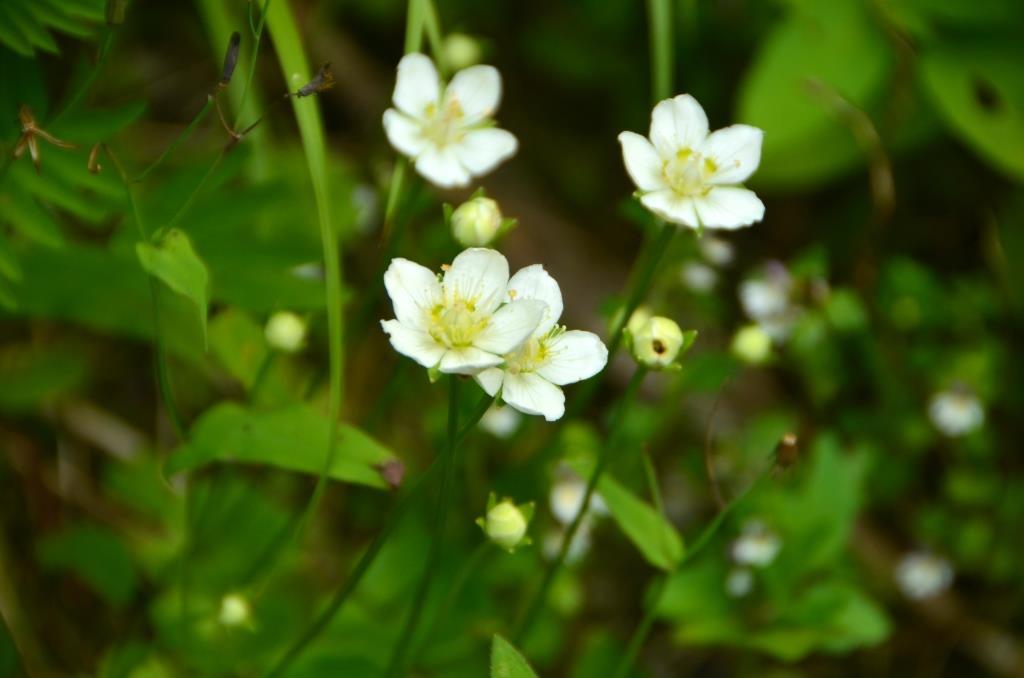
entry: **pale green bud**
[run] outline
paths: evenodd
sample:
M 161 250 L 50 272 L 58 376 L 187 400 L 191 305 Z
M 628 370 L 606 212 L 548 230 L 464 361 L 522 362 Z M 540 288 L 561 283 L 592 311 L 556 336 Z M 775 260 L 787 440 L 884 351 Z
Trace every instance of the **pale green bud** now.
M 631 315 L 627 323 L 626 328 L 631 334 L 635 335 L 640 329 L 652 316 L 652 314 L 649 308 L 645 306 L 639 306 Z
M 638 326 L 635 331 L 631 331 L 634 357 L 642 364 L 655 369 L 667 367 L 674 362 L 684 344 L 685 338 L 683 333 L 676 321 L 660 316 L 654 316 Z
M 771 357 L 772 349 L 771 338 L 759 325 L 753 324 L 741 328 L 734 337 L 731 346 L 732 353 L 741 360 L 749 364 L 756 365 L 764 363 Z
M 445 39 L 442 48 L 446 63 L 454 71 L 458 71 L 481 62 L 483 51 L 479 41 L 468 35 L 460 33 L 450 33 Z
M 305 343 L 307 327 L 305 321 L 295 313 L 289 312 L 278 312 L 271 316 L 265 327 L 265 337 L 268 344 L 274 349 L 288 353 L 296 352 L 302 349 Z
M 518 546 L 531 543 L 526 534 L 528 525 L 533 513 L 533 503 L 517 506 L 511 499 L 505 499 L 497 503 L 493 492 L 488 501 L 488 509 L 485 517 L 477 519 L 477 524 L 481 527 L 489 539 L 498 546 L 511 552 Z
M 244 625 L 248 625 L 251 621 L 251 607 L 249 601 L 243 596 L 236 593 L 226 595 L 222 600 L 219 615 L 219 620 L 222 625 L 228 627 L 235 627 Z
M 466 247 L 482 247 L 488 245 L 496 236 L 502 224 L 502 215 L 497 203 L 492 199 L 480 196 L 472 199 L 462 204 L 452 213 L 451 222 L 454 237 L 462 245 Z

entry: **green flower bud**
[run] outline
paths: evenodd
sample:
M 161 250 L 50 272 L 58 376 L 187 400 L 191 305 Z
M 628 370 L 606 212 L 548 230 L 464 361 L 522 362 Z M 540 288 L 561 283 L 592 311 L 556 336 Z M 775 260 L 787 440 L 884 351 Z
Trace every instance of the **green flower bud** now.
M 466 247 L 482 247 L 488 245 L 496 236 L 502 224 L 502 215 L 497 203 L 492 199 L 480 196 L 472 199 L 462 204 L 452 213 L 451 222 L 454 237 L 462 245 Z
M 638 326 L 635 331 L 631 331 L 633 352 L 637 361 L 650 368 L 659 369 L 667 367 L 674 362 L 685 342 L 684 334 L 677 323 L 671 319 L 660 316 L 654 316 Z
M 225 595 L 222 599 L 218 618 L 221 624 L 226 627 L 236 627 L 250 624 L 251 620 L 251 607 L 249 601 L 243 596 L 236 593 Z
M 448 66 L 454 71 L 459 71 L 480 62 L 483 56 L 483 51 L 479 41 L 468 35 L 460 33 L 450 33 L 443 42 L 443 54 Z
M 510 499 L 504 499 L 497 503 L 493 492 L 488 500 L 488 509 L 485 517 L 477 519 L 477 523 L 483 530 L 489 539 L 498 546 L 511 552 L 518 546 L 529 544 L 530 540 L 526 535 L 527 528 L 533 512 L 533 503 L 518 506 Z
M 771 357 L 772 349 L 771 338 L 759 325 L 753 324 L 741 328 L 734 337 L 731 346 L 732 353 L 743 362 L 754 365 L 765 363 Z
M 302 349 L 305 343 L 307 329 L 305 321 L 295 313 L 289 312 L 278 312 L 271 316 L 265 327 L 265 337 L 268 344 L 274 349 L 288 353 L 296 352 Z

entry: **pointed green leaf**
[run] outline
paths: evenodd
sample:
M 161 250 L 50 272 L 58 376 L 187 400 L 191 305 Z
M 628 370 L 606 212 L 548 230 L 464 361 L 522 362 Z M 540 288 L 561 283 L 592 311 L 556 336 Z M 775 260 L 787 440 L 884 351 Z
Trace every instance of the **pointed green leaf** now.
M 498 635 L 493 635 L 491 654 L 491 678 L 536 678 L 536 674 L 521 653 L 507 641 Z
M 140 262 L 145 270 L 162 281 L 173 290 L 189 299 L 195 304 L 199 317 L 205 342 L 206 330 L 207 306 L 209 295 L 209 277 L 205 265 L 195 252 L 187 235 L 179 229 L 172 229 L 164 235 L 159 244 L 141 243 L 136 244 L 136 252 Z

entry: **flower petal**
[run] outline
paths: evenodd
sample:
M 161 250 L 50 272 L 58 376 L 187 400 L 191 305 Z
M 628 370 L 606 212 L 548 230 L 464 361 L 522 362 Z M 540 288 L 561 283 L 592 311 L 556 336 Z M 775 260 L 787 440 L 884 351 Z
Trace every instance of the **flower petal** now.
M 694 97 L 685 94 L 664 100 L 657 104 L 652 112 L 652 118 L 649 137 L 651 141 L 662 157 L 670 157 L 681 149 L 698 149 L 708 134 L 708 119 L 703 109 Z
M 459 160 L 453 147 L 438 148 L 434 146 L 429 146 L 417 157 L 415 165 L 416 169 L 422 176 L 435 185 L 441 188 L 454 188 L 467 186 L 471 180 L 471 175 Z
M 432 307 L 442 301 L 441 286 L 433 272 L 421 265 L 403 258 L 397 258 L 392 261 L 384 275 L 384 284 L 392 303 L 397 319 L 404 325 L 417 330 L 427 330 L 427 315 Z
M 548 421 L 555 421 L 563 416 L 565 409 L 564 405 L 565 399 L 564 394 L 560 388 L 543 379 L 535 373 L 521 373 L 513 375 L 506 373 L 502 389 L 502 400 L 516 409 L 526 414 L 541 415 Z
M 457 158 L 468 171 L 474 175 L 479 176 L 489 172 L 502 162 L 515 154 L 518 148 L 518 141 L 510 132 L 496 128 L 485 128 L 468 132 L 454 147 Z
M 757 168 L 759 164 L 764 133 L 761 129 L 746 125 L 733 125 L 713 132 L 705 141 L 701 152 L 715 163 L 717 169 L 708 179 L 708 183 L 720 185 L 741 183 L 751 176 Z
M 694 205 L 702 225 L 707 228 L 734 229 L 747 226 L 762 219 L 765 211 L 764 205 L 754 192 L 744 188 L 719 186 L 712 189 L 707 195 L 694 199 Z
M 532 335 L 537 337 L 547 334 L 559 319 L 563 310 L 563 300 L 558 283 L 539 263 L 521 269 L 509 280 L 507 296 L 509 300 L 520 300 L 531 299 L 543 301 L 546 305 L 543 318 Z
M 422 126 L 415 120 L 395 109 L 387 109 L 383 116 L 383 125 L 389 141 L 396 150 L 410 157 L 416 157 L 429 145 L 422 135 Z
M 502 91 L 502 79 L 496 68 L 488 65 L 475 65 L 460 71 L 452 78 L 445 93 L 446 104 L 456 100 L 462 111 L 465 122 L 471 124 L 494 115 L 500 102 Z
M 681 196 L 672 190 L 666 189 L 645 194 L 641 198 L 641 203 L 658 216 L 669 222 L 696 228 L 699 227 L 693 199 Z
M 408 327 L 397 320 L 380 321 L 383 329 L 389 336 L 390 341 L 395 350 L 404 355 L 411 358 L 424 367 L 431 368 L 437 365 L 445 354 L 446 348 L 440 345 L 426 332 Z
M 631 132 L 623 132 L 617 137 L 622 147 L 623 159 L 628 173 L 639 189 L 646 191 L 655 191 L 666 187 L 663 174 L 664 161 L 649 140 L 638 134 Z
M 505 372 L 499 368 L 488 368 L 473 376 L 487 394 L 493 397 L 502 385 Z
M 545 344 L 549 358 L 536 369 L 537 373 L 546 380 L 559 386 L 577 382 L 592 377 L 604 368 L 608 359 L 608 350 L 599 337 L 595 334 L 587 331 L 573 330 L 556 336 Z
M 469 248 L 455 257 L 443 280 L 444 298 L 449 305 L 459 300 L 473 301 L 478 312 L 490 313 L 497 309 L 504 299 L 509 273 L 509 268 L 506 258 L 496 250 L 485 248 Z
M 499 309 L 491 317 L 487 327 L 473 340 L 473 345 L 486 351 L 505 355 L 516 349 L 533 334 L 544 315 L 546 304 L 542 301 L 530 299 L 510 302 Z
M 474 375 L 485 369 L 496 367 L 504 360 L 499 356 L 471 346 L 467 347 L 450 349 L 442 356 L 439 368 L 442 373 Z
M 419 118 L 423 116 L 428 105 L 439 106 L 441 95 L 440 80 L 436 69 L 430 58 L 422 54 L 413 53 L 404 56 L 398 65 L 396 83 L 392 100 L 399 110 L 415 118 Z

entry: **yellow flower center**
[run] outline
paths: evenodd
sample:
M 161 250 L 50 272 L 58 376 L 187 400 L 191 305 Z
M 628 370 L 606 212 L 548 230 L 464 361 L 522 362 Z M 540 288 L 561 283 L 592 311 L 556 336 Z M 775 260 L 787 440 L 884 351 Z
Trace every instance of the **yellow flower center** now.
M 690 149 L 679 149 L 673 157 L 664 161 L 662 173 L 667 183 L 676 193 L 686 197 L 696 196 L 705 194 L 710 188 L 707 184 L 707 180 L 713 175 L 717 168 L 713 160 L 702 155 Z
M 428 104 L 424 114 L 423 136 L 439 148 L 444 147 L 460 140 L 464 134 L 463 127 L 464 112 L 457 98 L 453 97 L 447 99 L 443 105 Z
M 531 337 L 523 344 L 521 348 L 505 357 L 506 364 L 505 369 L 508 374 L 516 374 L 532 372 L 545 362 L 550 355 L 545 340 Z
M 429 333 L 436 341 L 450 348 L 461 348 L 471 346 L 474 340 L 489 324 L 489 316 L 478 312 L 475 301 L 456 298 L 449 304 L 439 304 L 432 309 L 430 315 L 430 326 Z

